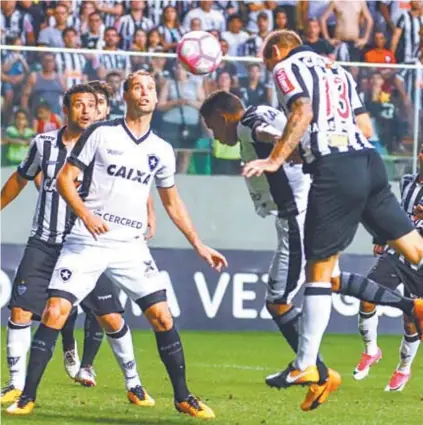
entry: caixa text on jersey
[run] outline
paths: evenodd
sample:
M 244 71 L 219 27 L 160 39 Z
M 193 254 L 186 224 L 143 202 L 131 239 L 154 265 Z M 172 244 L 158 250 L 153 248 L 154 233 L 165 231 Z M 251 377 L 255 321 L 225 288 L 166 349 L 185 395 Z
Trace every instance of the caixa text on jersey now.
M 151 174 L 142 171 L 137 169 L 131 168 L 125 166 L 121 166 L 114 164 L 112 164 L 107 167 L 107 173 L 112 176 L 116 177 L 120 177 L 131 181 L 135 181 L 144 184 L 148 184 L 151 177 Z

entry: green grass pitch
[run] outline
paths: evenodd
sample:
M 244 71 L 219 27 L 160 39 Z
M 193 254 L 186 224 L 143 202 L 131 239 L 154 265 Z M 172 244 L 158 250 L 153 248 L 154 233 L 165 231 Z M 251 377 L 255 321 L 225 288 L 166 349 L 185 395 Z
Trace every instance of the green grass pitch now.
M 353 380 L 352 371 L 359 358 L 362 348 L 359 335 L 327 335 L 323 344 L 323 355 L 328 365 L 342 373 L 343 383 L 339 390 L 331 396 L 328 403 L 313 412 L 303 413 L 299 407 L 307 389 L 297 388 L 278 391 L 267 388 L 263 381 L 265 376 L 282 368 L 294 357 L 277 332 L 218 333 L 214 332 L 181 332 L 186 356 L 189 385 L 193 393 L 197 394 L 213 408 L 217 417 L 212 423 L 219 425 L 280 425 L 284 424 L 353 425 L 373 425 L 392 424 L 399 425 L 422 424 L 423 406 L 423 363 L 420 355 L 415 362 L 412 379 L 403 393 L 384 393 L 384 388 L 397 362 L 400 336 L 383 336 L 378 340 L 385 358 L 375 366 L 366 380 L 359 382 Z M 156 351 L 154 335 L 147 331 L 133 332 L 137 360 L 143 383 L 156 401 L 155 408 L 141 408 L 130 405 L 127 401 L 120 370 L 106 342 L 102 347 L 96 363 L 97 388 L 83 388 L 70 381 L 63 369 L 60 342 L 39 390 L 36 408 L 30 417 L 19 418 L 2 415 L 2 425 L 91 425 L 95 424 L 118 425 L 153 425 L 194 424 L 200 420 L 179 415 L 173 408 L 170 386 Z M 3 384 L 7 375 L 4 354 L 5 335 L 3 331 L 2 370 Z M 82 333 L 78 331 L 78 342 L 82 337 Z

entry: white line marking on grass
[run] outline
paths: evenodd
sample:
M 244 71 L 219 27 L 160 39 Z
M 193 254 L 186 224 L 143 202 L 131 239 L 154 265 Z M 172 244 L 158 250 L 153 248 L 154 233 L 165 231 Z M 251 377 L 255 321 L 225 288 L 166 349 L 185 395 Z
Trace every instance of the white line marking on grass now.
M 270 371 L 275 369 L 273 368 L 258 366 L 241 365 L 235 364 L 220 364 L 200 363 L 192 363 L 191 365 L 199 367 L 202 367 L 229 369 L 247 370 L 254 371 Z

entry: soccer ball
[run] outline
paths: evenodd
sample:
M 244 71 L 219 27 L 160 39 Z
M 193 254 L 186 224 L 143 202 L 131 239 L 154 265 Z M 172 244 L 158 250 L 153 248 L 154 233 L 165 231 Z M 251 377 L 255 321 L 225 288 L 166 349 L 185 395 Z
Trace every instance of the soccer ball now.
M 203 75 L 214 71 L 219 65 L 222 59 L 222 53 L 219 41 L 212 35 L 204 31 L 192 31 L 183 36 L 177 47 L 177 55 L 180 62 L 186 70 L 196 75 Z

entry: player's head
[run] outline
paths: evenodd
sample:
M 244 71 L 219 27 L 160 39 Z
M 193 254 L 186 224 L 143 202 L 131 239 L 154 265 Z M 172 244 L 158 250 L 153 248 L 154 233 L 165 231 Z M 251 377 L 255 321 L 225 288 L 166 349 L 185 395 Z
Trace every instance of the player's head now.
M 76 84 L 66 91 L 63 101 L 63 112 L 67 119 L 67 126 L 73 131 L 83 131 L 95 121 L 97 113 L 97 98 L 95 90 L 89 84 Z
M 128 75 L 123 84 L 124 93 L 123 97 L 127 105 L 127 111 L 128 115 L 134 118 L 152 114 L 158 101 L 155 81 L 153 76 L 149 73 L 143 70 L 139 70 Z
M 272 71 L 276 64 L 286 58 L 291 50 L 303 44 L 301 39 L 298 34 L 290 30 L 279 30 L 271 33 L 266 39 L 263 45 L 262 52 L 263 60 L 268 70 Z
M 97 110 L 96 121 L 106 120 L 110 112 L 110 98 L 112 94 L 112 90 L 110 86 L 105 82 L 97 80 L 93 80 L 88 83 L 94 90 L 96 94 L 97 98 Z
M 222 143 L 232 146 L 236 144 L 238 140 L 237 135 L 237 126 L 245 111 L 245 109 L 240 99 L 236 96 L 226 91 L 216 91 L 209 96 L 203 103 L 200 109 L 200 113 L 203 117 L 207 127 L 213 131 L 215 137 Z

